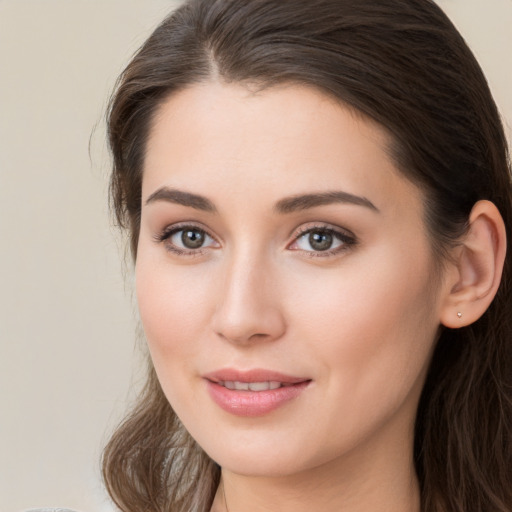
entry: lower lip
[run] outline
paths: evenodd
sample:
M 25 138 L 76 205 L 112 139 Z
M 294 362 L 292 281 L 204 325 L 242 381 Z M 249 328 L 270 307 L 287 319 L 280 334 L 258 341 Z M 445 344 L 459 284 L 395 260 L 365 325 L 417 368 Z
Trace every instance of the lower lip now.
M 272 412 L 296 397 L 309 385 L 310 381 L 306 381 L 288 386 L 284 386 L 273 390 L 257 391 L 248 391 L 231 390 L 214 382 L 207 380 L 207 386 L 211 397 L 217 405 L 227 412 L 237 416 L 254 417 L 263 415 Z

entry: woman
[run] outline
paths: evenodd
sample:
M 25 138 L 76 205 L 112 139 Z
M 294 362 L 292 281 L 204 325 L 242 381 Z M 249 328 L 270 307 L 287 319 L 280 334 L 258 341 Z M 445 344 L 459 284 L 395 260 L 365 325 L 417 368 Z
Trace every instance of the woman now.
M 109 111 L 109 137 L 114 160 L 111 191 L 118 222 L 129 231 L 136 273 L 138 303 L 151 357 L 147 386 L 138 403 L 106 447 L 103 471 L 109 492 L 122 511 L 267 511 L 512 511 L 511 461 L 511 333 L 510 256 L 505 251 L 512 224 L 510 181 L 506 142 L 495 105 L 479 66 L 452 24 L 431 0 L 284 0 L 193 0 L 184 4 L 155 30 L 122 75 Z

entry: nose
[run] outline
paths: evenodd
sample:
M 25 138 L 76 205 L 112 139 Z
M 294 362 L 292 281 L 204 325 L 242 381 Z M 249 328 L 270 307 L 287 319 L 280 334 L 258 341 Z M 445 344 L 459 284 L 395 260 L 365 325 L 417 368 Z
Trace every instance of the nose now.
M 232 343 L 241 345 L 253 343 L 257 341 L 272 341 L 281 338 L 286 330 L 286 325 L 280 301 L 280 292 L 278 282 L 275 278 L 275 272 L 262 258 L 241 257 L 226 263 L 222 290 L 219 294 L 219 301 L 212 320 L 213 329 L 218 336 Z

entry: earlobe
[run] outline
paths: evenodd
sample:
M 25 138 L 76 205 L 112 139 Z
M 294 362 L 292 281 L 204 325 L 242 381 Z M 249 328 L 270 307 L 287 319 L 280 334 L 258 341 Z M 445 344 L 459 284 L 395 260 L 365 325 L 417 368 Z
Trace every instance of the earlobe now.
M 451 273 L 451 281 L 446 283 L 447 287 L 446 296 L 442 307 L 440 320 L 443 325 L 450 328 L 456 328 L 468 325 L 479 319 L 490 305 L 498 289 L 502 274 L 506 250 L 506 234 L 503 220 L 496 206 L 490 201 L 482 200 L 475 204 L 470 214 L 468 231 L 457 250 L 454 265 Z

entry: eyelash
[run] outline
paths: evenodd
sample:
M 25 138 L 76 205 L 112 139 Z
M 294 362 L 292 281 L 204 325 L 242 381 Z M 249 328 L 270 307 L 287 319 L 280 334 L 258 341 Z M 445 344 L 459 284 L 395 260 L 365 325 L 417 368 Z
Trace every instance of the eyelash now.
M 315 226 L 300 227 L 298 231 L 294 235 L 293 242 L 287 246 L 296 244 L 307 235 L 316 232 L 329 235 L 341 242 L 341 245 L 332 249 L 327 249 L 322 251 L 294 249 L 300 251 L 310 258 L 327 257 L 338 255 L 350 249 L 358 243 L 357 238 L 351 233 L 345 230 L 337 229 L 325 224 L 313 225 Z
M 293 241 L 287 245 L 287 248 L 297 243 L 307 235 L 316 232 L 329 235 L 341 242 L 341 245 L 333 249 L 329 249 L 317 251 L 313 250 L 291 249 L 292 250 L 300 251 L 308 257 L 312 258 L 333 256 L 346 251 L 358 243 L 357 239 L 352 233 L 331 227 L 325 224 L 310 226 L 300 227 L 293 236 Z M 217 243 L 218 242 L 215 237 L 208 233 L 208 231 L 201 227 L 193 224 L 179 224 L 166 227 L 162 232 L 154 236 L 155 241 L 159 243 L 163 243 L 168 251 L 178 255 L 191 257 L 203 255 L 209 247 L 200 247 L 196 249 L 183 249 L 169 242 L 170 238 L 176 234 L 186 230 L 198 232 L 210 238 Z
M 161 233 L 157 234 L 154 238 L 156 242 L 164 244 L 166 250 L 180 256 L 186 256 L 190 257 L 199 256 L 203 254 L 208 247 L 202 247 L 195 249 L 183 249 L 171 243 L 170 242 L 170 238 L 179 232 L 188 230 L 197 232 L 207 236 L 218 243 L 216 239 L 203 228 L 193 224 L 180 224 L 176 225 L 172 225 L 165 228 Z

